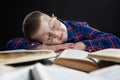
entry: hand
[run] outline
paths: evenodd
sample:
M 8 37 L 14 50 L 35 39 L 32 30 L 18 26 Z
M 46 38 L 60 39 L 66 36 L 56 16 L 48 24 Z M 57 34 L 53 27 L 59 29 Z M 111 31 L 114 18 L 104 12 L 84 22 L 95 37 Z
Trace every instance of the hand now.
M 66 44 L 62 44 L 58 46 L 58 50 L 55 52 L 60 53 L 64 52 L 63 51 L 63 50 L 68 49 L 73 49 L 74 47 L 74 43 L 64 43 Z M 62 47 L 62 48 L 61 49 L 61 47 Z
M 83 42 L 79 42 L 75 43 L 75 44 L 73 49 L 84 50 L 85 50 L 86 46 Z
M 71 43 L 67 43 L 63 44 L 53 45 L 44 45 L 36 46 L 29 49 L 48 49 L 56 51 L 61 51 L 67 49 L 73 48 L 73 45 L 75 44 Z

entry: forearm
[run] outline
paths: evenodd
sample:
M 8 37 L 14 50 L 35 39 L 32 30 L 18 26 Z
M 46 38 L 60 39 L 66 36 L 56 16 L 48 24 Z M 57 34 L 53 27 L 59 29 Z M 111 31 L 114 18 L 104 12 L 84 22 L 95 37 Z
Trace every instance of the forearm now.
M 47 49 L 57 51 L 59 51 L 72 48 L 74 44 L 72 43 L 65 43 L 67 44 L 63 44 L 51 45 L 42 45 L 30 47 L 29 49 L 40 49 L 38 50 L 43 49 Z
M 47 49 L 56 50 L 54 49 L 58 47 L 57 46 L 51 45 L 40 45 L 36 46 L 32 46 L 28 48 L 31 49 L 35 49 L 33 50 L 37 49 L 35 50 Z
M 28 49 L 32 46 L 37 46 L 41 44 L 38 42 L 34 42 L 22 37 L 17 37 L 19 38 L 16 38 L 9 40 L 6 46 L 6 50 L 10 50 L 19 49 Z

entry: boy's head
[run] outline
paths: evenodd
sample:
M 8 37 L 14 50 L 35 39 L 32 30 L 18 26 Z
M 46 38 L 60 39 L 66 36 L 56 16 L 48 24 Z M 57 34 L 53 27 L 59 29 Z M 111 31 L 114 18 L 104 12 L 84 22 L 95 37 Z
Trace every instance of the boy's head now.
M 22 29 L 23 32 L 25 36 L 29 39 L 40 42 L 44 44 L 59 44 L 64 43 L 67 39 L 67 30 L 64 24 L 61 22 L 52 14 L 52 16 L 50 16 L 46 14 L 39 11 L 34 11 L 30 13 L 25 17 L 25 18 L 23 22 Z

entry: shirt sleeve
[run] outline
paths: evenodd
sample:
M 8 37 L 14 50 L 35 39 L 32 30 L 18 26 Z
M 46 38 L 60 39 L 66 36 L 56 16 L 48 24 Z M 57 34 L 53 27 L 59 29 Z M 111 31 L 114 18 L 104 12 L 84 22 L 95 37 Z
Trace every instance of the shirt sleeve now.
M 85 38 L 86 36 L 88 39 L 83 41 L 83 42 L 86 46 L 86 51 L 92 51 L 90 52 L 95 51 L 108 48 L 120 48 L 120 39 L 116 36 L 112 34 L 103 32 L 92 27 L 90 27 L 86 22 L 85 25 L 84 24 L 82 32 Z
M 17 37 L 19 38 L 14 38 L 8 41 L 7 45 L 6 46 L 6 50 L 10 50 L 19 49 L 27 49 L 31 46 L 35 46 L 42 45 L 40 43 L 31 41 L 23 37 Z

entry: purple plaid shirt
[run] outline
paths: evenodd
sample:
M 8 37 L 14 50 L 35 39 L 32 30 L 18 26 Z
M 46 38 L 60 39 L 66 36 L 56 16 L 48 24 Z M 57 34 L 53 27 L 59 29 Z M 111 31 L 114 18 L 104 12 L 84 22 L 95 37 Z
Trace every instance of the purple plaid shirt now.
M 114 35 L 109 33 L 106 33 L 98 30 L 94 28 L 89 26 L 86 22 L 72 21 L 67 21 L 59 20 L 67 27 L 68 33 L 68 38 L 66 42 L 64 43 L 70 43 L 83 42 L 86 46 L 86 51 L 95 51 L 107 48 L 120 48 L 120 39 Z M 11 39 L 7 44 L 6 48 L 7 50 L 18 49 L 27 49 L 31 46 L 37 46 L 42 44 L 40 43 L 31 41 L 27 39 L 22 37 L 18 37 L 18 38 Z

